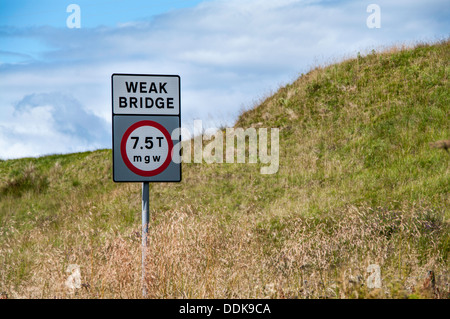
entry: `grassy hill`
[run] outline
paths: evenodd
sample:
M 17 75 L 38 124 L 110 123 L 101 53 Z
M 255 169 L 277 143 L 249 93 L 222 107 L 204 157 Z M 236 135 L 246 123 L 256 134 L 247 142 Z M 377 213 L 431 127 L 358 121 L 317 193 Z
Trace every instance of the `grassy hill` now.
M 278 172 L 272 175 L 259 174 L 263 164 L 197 164 L 183 163 L 183 179 L 181 183 L 150 184 L 150 220 L 147 259 L 147 284 L 149 298 L 449 298 L 450 203 L 449 152 L 430 147 L 431 142 L 450 138 L 450 93 L 449 78 L 450 44 L 449 40 L 431 45 L 421 44 L 413 48 L 393 48 L 311 70 L 240 116 L 235 127 L 280 128 L 280 164 Z M 113 183 L 111 149 L 92 152 L 0 161 L 0 291 L 12 298 L 141 298 L 141 185 L 137 183 Z M 70 289 L 64 285 L 72 271 L 67 268 L 73 264 L 79 265 L 82 288 Z M 435 287 L 423 287 L 430 270 L 434 272 Z M 381 288 L 374 288 L 373 278 L 381 279 Z

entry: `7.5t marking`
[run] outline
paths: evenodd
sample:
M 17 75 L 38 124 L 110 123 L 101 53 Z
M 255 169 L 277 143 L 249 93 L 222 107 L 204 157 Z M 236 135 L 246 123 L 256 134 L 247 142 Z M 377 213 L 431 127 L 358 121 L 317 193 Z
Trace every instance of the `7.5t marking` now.
M 170 134 L 162 125 L 153 121 L 144 120 L 135 123 L 128 128 L 122 138 L 121 145 L 121 153 L 123 161 L 131 171 L 141 176 L 153 176 L 162 172 L 171 162 L 173 145 Z
M 146 149 L 152 149 L 153 147 L 153 136 L 147 136 L 149 137 L 145 137 L 145 145 L 140 147 L 142 150 L 145 146 Z M 135 150 L 139 142 L 139 136 L 132 136 L 131 139 L 135 140 L 133 147 Z M 156 137 L 156 138 L 158 141 L 159 147 L 162 147 L 162 139 L 163 141 L 164 137 Z

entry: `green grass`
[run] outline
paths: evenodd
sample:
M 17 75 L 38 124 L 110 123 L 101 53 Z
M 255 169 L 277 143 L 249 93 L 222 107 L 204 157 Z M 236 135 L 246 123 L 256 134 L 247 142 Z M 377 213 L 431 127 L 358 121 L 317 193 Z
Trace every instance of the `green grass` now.
M 384 52 L 375 52 L 327 66 L 318 66 L 241 115 L 234 127 L 255 127 L 280 128 L 280 170 L 274 175 L 260 175 L 261 164 L 183 164 L 183 179 L 181 183 L 156 183 L 150 185 L 150 238 L 147 285 L 150 297 L 239 298 L 403 298 L 448 297 L 450 203 L 449 154 L 443 150 L 431 148 L 429 142 L 449 138 L 450 88 L 448 83 L 450 54 L 449 40 L 434 44 L 420 44 L 413 48 L 393 48 Z M 15 298 L 25 297 L 140 298 L 140 263 L 141 185 L 137 183 L 113 183 L 112 178 L 112 150 L 0 161 L 0 290 Z M 80 265 L 83 283 L 90 286 L 72 292 L 64 286 L 68 264 Z M 383 282 L 382 289 L 370 289 L 365 283 L 369 264 L 380 265 Z M 437 275 L 438 295 L 419 289 L 429 269 Z

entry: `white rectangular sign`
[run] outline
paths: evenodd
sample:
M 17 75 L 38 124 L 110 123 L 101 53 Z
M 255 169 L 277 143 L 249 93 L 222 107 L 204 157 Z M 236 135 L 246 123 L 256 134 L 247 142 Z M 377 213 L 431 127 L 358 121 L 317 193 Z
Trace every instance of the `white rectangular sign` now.
M 119 74 L 113 74 L 112 78 L 113 104 L 113 114 L 146 115 L 179 115 L 180 111 L 180 77 L 176 75 L 147 76 L 145 75 Z

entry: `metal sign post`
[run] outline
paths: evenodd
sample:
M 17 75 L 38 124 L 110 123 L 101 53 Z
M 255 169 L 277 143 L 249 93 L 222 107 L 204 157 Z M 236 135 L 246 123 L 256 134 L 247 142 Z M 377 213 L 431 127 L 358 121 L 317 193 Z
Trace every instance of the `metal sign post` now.
M 145 278 L 145 268 L 149 219 L 149 182 L 181 182 L 181 157 L 175 146 L 182 140 L 178 132 L 181 125 L 181 100 L 180 77 L 175 75 L 121 74 L 113 74 L 111 78 L 112 94 L 112 115 L 113 181 L 118 182 L 142 182 L 142 295 L 147 297 L 147 288 Z
M 145 265 L 147 245 L 148 228 L 149 222 L 149 182 L 143 182 L 142 185 L 142 293 L 145 298 L 147 295 L 145 276 Z

